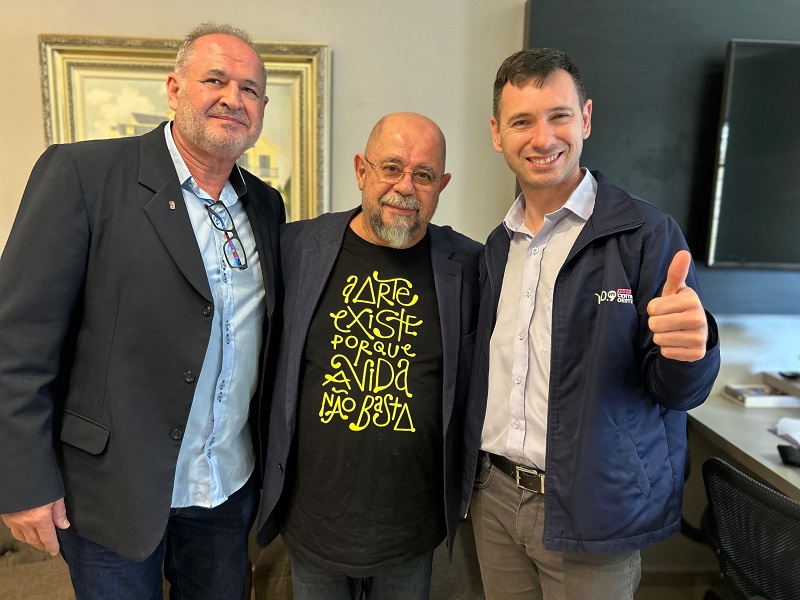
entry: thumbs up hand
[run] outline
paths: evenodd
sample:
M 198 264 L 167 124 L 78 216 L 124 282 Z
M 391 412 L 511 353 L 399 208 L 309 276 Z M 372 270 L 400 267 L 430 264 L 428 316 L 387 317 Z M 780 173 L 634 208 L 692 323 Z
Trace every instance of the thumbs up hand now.
M 701 359 L 705 354 L 708 332 L 708 326 L 704 309 L 696 292 L 685 284 L 691 262 L 691 257 L 688 251 L 682 250 L 677 252 L 668 270 L 667 278 L 660 297 L 655 298 L 649 302 L 647 309 L 650 316 L 648 325 L 653 334 L 654 341 L 660 348 L 661 354 L 666 358 L 689 362 Z

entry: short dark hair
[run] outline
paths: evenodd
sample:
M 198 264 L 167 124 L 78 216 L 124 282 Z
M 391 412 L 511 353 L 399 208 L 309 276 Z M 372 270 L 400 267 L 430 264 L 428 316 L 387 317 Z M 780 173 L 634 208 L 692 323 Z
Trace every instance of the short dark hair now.
M 494 84 L 493 93 L 493 113 L 495 120 L 499 118 L 501 96 L 505 86 L 508 82 L 517 87 L 532 83 L 538 87 L 542 87 L 550 75 L 559 69 L 566 71 L 573 79 L 581 108 L 585 105 L 587 97 L 579 69 L 566 54 L 559 50 L 548 48 L 534 48 L 517 52 L 506 59 L 498 70 Z

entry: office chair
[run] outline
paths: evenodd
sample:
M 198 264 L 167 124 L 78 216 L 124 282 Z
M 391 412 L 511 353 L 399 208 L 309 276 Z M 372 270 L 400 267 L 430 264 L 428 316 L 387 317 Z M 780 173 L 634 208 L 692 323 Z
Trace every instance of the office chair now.
M 699 528 L 692 525 L 681 513 L 681 524 L 680 531 L 682 535 L 697 543 L 707 546 L 711 546 L 711 542 L 709 538 L 708 507 L 702 513 L 701 525 Z M 684 482 L 687 481 L 691 473 L 691 447 L 687 444 L 684 467 Z M 688 438 L 688 422 L 687 424 L 687 440 Z
M 800 598 L 800 503 L 756 481 L 720 459 L 711 457 L 702 465 L 703 476 L 710 509 L 711 541 L 718 556 L 726 599 L 743 599 L 757 597 L 769 600 L 796 600 Z

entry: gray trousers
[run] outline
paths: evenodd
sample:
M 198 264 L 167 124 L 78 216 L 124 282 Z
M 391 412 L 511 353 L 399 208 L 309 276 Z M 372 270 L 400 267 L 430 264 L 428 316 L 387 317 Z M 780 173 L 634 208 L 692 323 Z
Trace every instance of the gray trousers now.
M 513 480 L 490 464 L 487 457 L 483 457 L 471 504 L 471 515 L 484 589 L 488 600 L 517 598 L 551 600 L 631 600 L 640 580 L 641 562 L 639 551 L 609 555 L 595 555 L 549 551 L 543 547 L 544 515 L 544 496 L 518 488 Z

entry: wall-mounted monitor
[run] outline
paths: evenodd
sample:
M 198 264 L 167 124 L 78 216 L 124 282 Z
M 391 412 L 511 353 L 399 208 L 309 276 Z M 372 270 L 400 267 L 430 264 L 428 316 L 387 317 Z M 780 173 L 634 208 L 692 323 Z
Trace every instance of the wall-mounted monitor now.
M 707 261 L 709 266 L 784 269 L 800 269 L 800 42 L 759 41 L 734 39 L 728 43 L 717 157 Z

